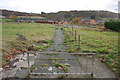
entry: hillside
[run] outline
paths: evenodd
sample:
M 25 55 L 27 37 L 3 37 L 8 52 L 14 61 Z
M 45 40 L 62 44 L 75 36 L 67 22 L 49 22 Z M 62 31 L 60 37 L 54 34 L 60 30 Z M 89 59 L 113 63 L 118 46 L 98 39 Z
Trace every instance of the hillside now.
M 99 19 L 109 18 L 114 19 L 117 17 L 117 13 L 115 13 L 107 11 L 60 11 L 56 13 L 44 13 L 40 15 L 47 18 L 51 18 L 57 20 L 61 20 L 65 19 L 66 20 L 70 20 L 75 17 L 85 18 L 89 18 L 94 17 L 96 20 Z
M 2 10 L 2 15 L 8 17 L 12 15 L 19 16 L 27 16 L 25 15 L 32 16 L 40 16 L 40 14 L 32 13 L 21 12 L 8 10 Z
M 19 16 L 27 16 L 25 15 L 30 16 L 40 16 L 44 17 L 48 19 L 59 20 L 57 21 L 64 20 L 71 20 L 75 17 L 86 18 L 92 18 L 90 17 L 97 19 L 95 20 L 105 19 L 112 18 L 110 19 L 115 19 L 117 17 L 117 13 L 115 13 L 108 11 L 101 11 L 103 10 L 97 11 L 98 10 L 94 11 L 91 10 L 87 11 L 76 11 L 78 10 L 70 11 L 60 11 L 56 13 L 49 13 L 41 12 L 41 14 L 33 13 L 20 12 L 16 11 L 6 10 L 2 10 L 2 15 L 8 17 L 12 15 Z

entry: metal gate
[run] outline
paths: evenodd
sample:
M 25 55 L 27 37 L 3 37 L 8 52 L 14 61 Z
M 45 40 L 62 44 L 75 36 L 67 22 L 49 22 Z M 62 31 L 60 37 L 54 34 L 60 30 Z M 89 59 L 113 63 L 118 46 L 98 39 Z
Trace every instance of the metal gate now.
M 69 77 L 76 78 L 88 78 L 93 77 L 93 67 L 94 57 L 95 53 L 74 53 L 58 52 L 42 52 L 41 54 L 40 52 L 34 63 L 35 64 L 30 67 L 29 64 L 30 66 L 29 59 L 29 53 L 28 56 L 28 66 L 30 78 L 62 78 L 60 77 L 65 78 L 71 78 Z

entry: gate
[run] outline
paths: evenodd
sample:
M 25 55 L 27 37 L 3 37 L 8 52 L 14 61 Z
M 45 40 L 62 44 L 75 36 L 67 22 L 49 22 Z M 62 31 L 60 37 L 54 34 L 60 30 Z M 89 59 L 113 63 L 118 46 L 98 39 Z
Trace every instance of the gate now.
M 95 53 L 74 53 L 58 52 L 41 52 L 36 59 L 34 65 L 33 64 L 30 68 L 29 64 L 30 66 L 29 59 L 29 53 L 28 56 L 28 66 L 30 78 L 89 78 L 93 77 L 93 66 Z

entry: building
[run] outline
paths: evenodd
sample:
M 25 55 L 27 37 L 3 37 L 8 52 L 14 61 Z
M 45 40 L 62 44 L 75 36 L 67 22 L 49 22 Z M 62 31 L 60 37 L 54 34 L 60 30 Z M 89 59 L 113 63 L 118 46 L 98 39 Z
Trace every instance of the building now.
M 0 19 L 6 19 L 6 17 L 1 15 L 0 14 Z

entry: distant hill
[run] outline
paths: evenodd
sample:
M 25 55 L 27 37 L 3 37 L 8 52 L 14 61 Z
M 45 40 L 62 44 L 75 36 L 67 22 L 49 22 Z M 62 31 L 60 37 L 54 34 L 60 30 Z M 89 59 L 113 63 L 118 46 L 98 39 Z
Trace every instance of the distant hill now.
M 40 16 L 40 14 L 32 13 L 21 12 L 9 10 L 2 10 L 2 15 L 8 17 L 13 15 L 16 16 Z
M 76 11 L 60 11 L 56 13 L 47 13 L 41 12 L 44 13 L 40 15 L 47 18 L 49 18 L 57 20 L 70 20 L 74 18 L 74 17 L 87 18 L 95 18 L 97 20 L 102 19 L 106 19 L 110 18 L 113 19 L 117 18 L 117 13 L 115 13 L 108 11 L 101 11 L 103 10 L 99 11 L 91 11 L 93 10 L 87 11 L 78 11 L 74 10 Z
M 49 13 L 41 12 L 41 14 L 33 13 L 20 12 L 16 11 L 6 10 L 2 10 L 2 15 L 8 17 L 12 15 L 19 16 L 40 16 L 44 17 L 48 19 L 59 20 L 57 21 L 64 20 L 71 20 L 75 17 L 86 18 L 93 18 L 97 20 L 102 19 L 106 19 L 110 18 L 113 19 L 117 18 L 117 13 L 114 13 L 114 12 L 99 10 L 101 11 L 97 10 L 99 11 L 95 10 L 97 11 L 93 10 L 95 11 L 91 10 L 87 11 L 76 11 L 78 10 L 70 11 L 60 11 L 56 13 Z

